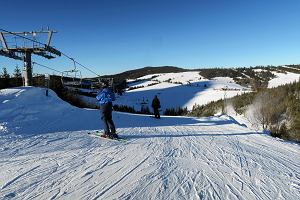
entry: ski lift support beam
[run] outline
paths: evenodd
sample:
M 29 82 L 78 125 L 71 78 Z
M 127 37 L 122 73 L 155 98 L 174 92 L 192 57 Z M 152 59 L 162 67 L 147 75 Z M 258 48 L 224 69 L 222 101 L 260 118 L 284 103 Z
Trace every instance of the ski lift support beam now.
M 31 86 L 32 84 L 32 67 L 31 58 L 32 54 L 34 54 L 48 59 L 52 59 L 56 56 L 61 56 L 62 54 L 60 51 L 50 46 L 51 41 L 53 33 L 56 33 L 56 31 L 50 30 L 45 31 L 19 32 L 11 32 L 0 29 L 4 31 L 0 33 L 0 38 L 2 45 L 3 49 L 0 49 L 0 55 L 8 57 L 13 59 L 20 60 L 24 60 L 24 70 L 25 86 Z M 24 39 L 24 41 L 27 40 L 32 41 L 32 46 L 28 46 L 24 43 L 25 44 L 21 47 L 17 47 L 15 44 L 16 47 L 14 48 L 9 47 L 6 41 L 5 36 L 6 35 L 12 35 L 17 36 Z M 33 38 L 37 35 L 35 34 L 46 34 L 44 33 L 48 33 L 47 41 L 46 44 L 24 36 L 28 35 L 32 35 Z M 40 47 L 36 47 L 35 44 L 37 44 L 41 45 Z

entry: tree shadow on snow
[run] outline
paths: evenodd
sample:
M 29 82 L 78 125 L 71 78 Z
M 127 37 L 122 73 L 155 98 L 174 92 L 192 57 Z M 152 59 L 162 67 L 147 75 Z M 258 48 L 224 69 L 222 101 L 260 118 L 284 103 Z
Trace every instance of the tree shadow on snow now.
M 41 120 L 37 119 L 36 121 L 23 122 L 19 127 L 8 127 L 16 135 L 28 136 L 29 137 L 37 135 L 59 132 L 73 132 L 80 131 L 87 132 L 95 130 L 103 130 L 103 123 L 100 118 L 100 114 L 98 110 L 81 110 L 79 114 L 73 113 L 68 113 L 62 121 L 61 117 L 56 120 L 48 119 L 50 120 Z M 176 126 L 217 126 L 229 124 L 235 124 L 241 126 L 239 123 L 232 118 L 228 117 L 215 117 L 197 118 L 193 117 L 173 116 L 162 116 L 161 119 L 156 119 L 150 115 L 142 115 L 125 113 L 117 112 L 113 112 L 113 120 L 117 129 L 120 128 L 128 128 L 151 127 Z M 78 117 L 73 117 L 74 114 Z
M 247 126 L 238 122 L 233 118 L 229 116 L 222 118 L 219 116 L 208 117 L 198 118 L 194 117 L 174 116 L 162 116 L 161 119 L 157 119 L 152 116 L 148 115 L 135 115 L 124 113 L 117 113 L 117 115 L 114 115 L 114 120 L 117 128 L 121 128 L 144 127 L 151 127 L 174 126 L 219 126 L 223 125 L 234 124 L 240 126 L 246 127 Z

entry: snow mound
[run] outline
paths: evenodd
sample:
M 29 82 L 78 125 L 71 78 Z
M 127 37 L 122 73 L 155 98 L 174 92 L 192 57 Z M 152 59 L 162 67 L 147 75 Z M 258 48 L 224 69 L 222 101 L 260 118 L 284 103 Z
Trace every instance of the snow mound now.
M 33 87 L 22 87 L 18 88 L 1 90 L 0 95 L 1 110 L 0 111 L 0 132 L 8 132 L 19 135 L 29 135 L 39 133 L 58 132 L 56 131 L 65 130 L 66 125 L 70 125 L 68 131 L 72 130 L 81 125 L 80 121 L 81 117 L 76 118 L 76 116 L 84 116 L 85 114 L 84 110 L 74 107 L 63 101 L 50 89 L 48 97 L 45 94 L 45 89 Z

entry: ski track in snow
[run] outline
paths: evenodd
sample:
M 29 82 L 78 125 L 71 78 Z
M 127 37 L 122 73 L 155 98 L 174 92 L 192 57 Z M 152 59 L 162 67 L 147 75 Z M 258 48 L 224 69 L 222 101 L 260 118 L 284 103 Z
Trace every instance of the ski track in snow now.
M 297 199 L 300 195 L 300 175 L 299 146 L 276 140 L 266 135 L 256 133 L 235 123 L 223 124 L 209 121 L 205 124 L 180 126 L 120 128 L 118 133 L 129 138 L 127 144 L 88 136 L 85 131 L 55 133 L 31 137 L 12 142 L 1 154 L 0 162 L 1 168 L 0 176 L 1 198 L 30 199 L 34 198 L 41 199 Z

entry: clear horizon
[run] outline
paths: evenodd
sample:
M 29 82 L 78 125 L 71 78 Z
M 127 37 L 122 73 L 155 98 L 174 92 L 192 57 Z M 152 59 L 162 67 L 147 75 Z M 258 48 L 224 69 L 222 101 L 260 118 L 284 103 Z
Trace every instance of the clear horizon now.
M 13 2 L 6 1 L 2 2 L 2 17 L 0 21 L 0 28 L 10 31 L 28 31 L 39 30 L 43 27 L 49 27 L 59 32 L 53 36 L 51 45 L 72 57 L 80 63 L 101 75 L 108 75 L 148 66 L 174 66 L 187 69 L 218 67 L 249 67 L 273 65 L 299 64 L 300 46 L 299 10 L 300 2 L 296 0 L 280 1 L 281 0 L 249 1 L 232 0 L 228 1 L 215 0 L 209 1 L 204 0 L 183 2 L 179 0 L 152 1 L 132 0 L 98 1 L 94 0 L 78 1 L 63 1 L 54 0 L 47 4 L 37 0 L 23 1 L 17 0 Z M 44 59 L 34 55 L 32 60 L 60 71 L 73 69 L 73 63 L 68 59 L 61 57 L 51 60 Z M 6 67 L 11 74 L 16 65 L 23 66 L 22 62 L 0 56 L 0 67 Z M 35 65 L 32 72 L 37 73 L 52 73 L 52 71 Z M 95 76 L 88 71 L 78 66 L 84 76 Z

